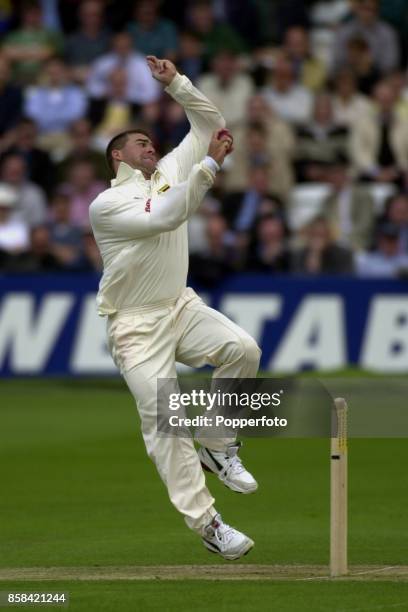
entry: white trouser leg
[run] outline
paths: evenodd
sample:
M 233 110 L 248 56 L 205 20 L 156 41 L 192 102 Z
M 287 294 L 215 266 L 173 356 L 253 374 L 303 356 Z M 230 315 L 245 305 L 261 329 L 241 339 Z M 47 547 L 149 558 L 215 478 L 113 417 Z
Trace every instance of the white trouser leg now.
M 255 378 L 259 367 L 261 352 L 256 343 L 250 335 L 222 314 L 206 305 L 191 289 L 187 289 L 177 304 L 176 335 L 177 342 L 176 355 L 176 360 L 194 367 L 201 367 L 205 365 L 211 365 L 215 367 L 212 378 Z M 205 437 L 205 433 L 199 440 L 200 444 L 214 450 L 224 451 L 228 445 L 234 442 L 236 438 L 225 438 Z
M 141 422 L 141 428 L 148 455 L 154 462 L 163 481 L 166 485 L 171 502 L 183 515 L 188 526 L 199 533 L 212 519 L 216 512 L 213 506 L 214 500 L 206 486 L 204 475 L 193 442 L 191 438 L 157 436 L 157 409 L 156 386 L 157 378 L 176 378 L 174 329 L 172 325 L 172 308 L 165 308 L 154 312 L 116 318 L 109 331 L 109 343 L 117 363 L 121 368 L 125 380 L 136 402 Z

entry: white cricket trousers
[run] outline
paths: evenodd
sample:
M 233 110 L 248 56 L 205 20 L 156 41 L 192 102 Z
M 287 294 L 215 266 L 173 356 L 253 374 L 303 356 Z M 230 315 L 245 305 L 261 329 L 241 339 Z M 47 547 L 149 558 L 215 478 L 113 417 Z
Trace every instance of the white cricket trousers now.
M 186 288 L 178 299 L 151 307 L 131 309 L 123 311 L 108 319 L 108 344 L 113 358 L 135 399 L 141 422 L 141 429 L 148 455 L 155 463 L 173 504 L 183 515 L 188 526 L 200 534 L 216 514 L 213 498 L 206 486 L 204 474 L 192 438 L 157 436 L 157 378 L 176 378 L 176 361 L 196 368 L 208 365 L 216 367 L 212 376 L 220 378 L 256 378 L 261 352 L 253 338 L 225 316 L 207 306 L 191 288 Z M 231 439 L 208 438 L 199 442 L 214 450 L 224 450 Z

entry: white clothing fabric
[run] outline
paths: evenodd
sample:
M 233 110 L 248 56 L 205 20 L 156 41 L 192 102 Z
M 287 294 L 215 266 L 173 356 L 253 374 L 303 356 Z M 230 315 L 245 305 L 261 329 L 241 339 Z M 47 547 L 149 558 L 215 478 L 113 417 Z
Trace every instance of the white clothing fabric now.
M 157 378 L 176 378 L 175 360 L 195 368 L 210 365 L 215 367 L 214 378 L 255 377 L 259 366 L 260 350 L 254 340 L 244 331 L 220 313 L 208 307 L 191 289 L 187 287 L 176 301 L 171 301 L 164 305 L 118 314 L 108 319 L 109 347 L 135 399 L 141 421 L 141 429 L 148 455 L 155 463 L 161 477 L 167 488 L 171 502 L 183 515 L 188 526 L 200 534 L 216 513 L 214 499 L 206 487 L 204 475 L 192 439 L 159 435 L 157 431 L 156 392 Z M 222 452 L 233 439 L 208 437 L 198 440 L 202 445 Z
M 208 162 L 203 161 L 213 131 L 226 125 L 218 110 L 197 90 L 185 76 L 176 75 L 167 90 L 176 100 L 183 104 L 191 125 L 191 130 L 178 147 L 159 161 L 157 168 L 150 180 L 146 180 L 141 172 L 121 162 L 116 178 L 112 182 L 112 187 L 98 196 L 90 206 L 90 221 L 104 262 L 104 271 L 97 300 L 99 315 L 111 315 L 124 308 L 137 307 L 154 304 L 179 297 L 186 284 L 188 264 L 187 218 L 195 212 L 213 181 L 215 175 Z
M 47 220 L 47 201 L 44 191 L 37 185 L 29 181 L 26 181 L 19 186 L 9 185 L 14 188 L 17 196 L 17 202 L 13 209 L 13 217 L 27 224 L 30 228 L 35 226 L 44 224 Z
M 311 120 L 313 105 L 313 97 L 310 91 L 301 85 L 293 85 L 287 92 L 281 92 L 275 89 L 271 86 L 264 88 L 262 93 L 265 99 L 280 118 L 291 124 L 304 124 Z
M 213 104 L 195 88 L 187 78 L 177 74 L 167 90 L 185 109 L 192 128 L 179 146 L 161 160 L 150 180 L 146 180 L 140 172 L 121 162 L 111 188 L 102 193 L 90 206 L 91 223 L 104 263 L 104 272 L 97 299 L 99 315 L 108 315 L 108 346 L 136 401 L 146 448 L 168 490 L 171 501 L 183 515 L 189 527 L 201 534 L 215 515 L 214 500 L 207 488 L 199 460 L 192 439 L 160 436 L 157 432 L 157 410 L 156 385 L 159 378 L 176 378 L 176 360 L 193 367 L 214 365 L 216 377 L 255 377 L 261 352 L 252 338 L 224 316 L 208 307 L 186 284 L 188 261 L 187 219 L 197 210 L 215 177 L 215 160 L 205 158 L 212 132 L 226 124 Z M 231 438 L 209 438 L 200 441 L 213 450 L 225 450 Z
M 11 218 L 3 224 L 0 224 L 0 249 L 9 252 L 13 252 L 19 250 L 23 251 L 29 247 L 29 236 L 28 227 L 23 222 L 16 219 Z
M 408 272 L 408 255 L 404 254 L 397 254 L 393 256 L 387 256 L 379 252 L 363 252 L 356 254 L 356 259 L 355 259 L 357 274 L 362 277 L 373 278 L 396 278 L 401 271 Z

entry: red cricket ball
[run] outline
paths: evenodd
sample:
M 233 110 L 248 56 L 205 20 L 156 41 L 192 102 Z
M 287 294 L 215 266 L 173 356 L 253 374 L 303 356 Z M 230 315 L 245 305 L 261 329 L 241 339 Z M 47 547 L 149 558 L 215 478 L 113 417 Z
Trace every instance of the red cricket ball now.
M 232 148 L 233 143 L 233 139 L 232 135 L 228 129 L 222 129 L 218 134 L 218 138 L 220 141 L 222 137 L 226 135 L 230 138 L 231 138 L 231 144 L 228 150 L 228 152 L 230 152 Z

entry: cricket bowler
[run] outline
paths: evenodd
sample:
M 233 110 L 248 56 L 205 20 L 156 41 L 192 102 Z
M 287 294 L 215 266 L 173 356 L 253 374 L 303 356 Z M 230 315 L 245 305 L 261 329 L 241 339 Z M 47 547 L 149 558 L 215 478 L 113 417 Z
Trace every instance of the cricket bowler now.
M 107 148 L 107 161 L 115 177 L 108 188 L 93 201 L 90 208 L 91 225 L 104 262 L 104 270 L 97 298 L 98 314 L 107 317 L 107 332 L 109 349 L 137 404 L 145 446 L 167 488 L 171 502 L 184 517 L 187 525 L 199 535 L 207 549 L 229 560 L 239 559 L 255 545 L 249 537 L 223 522 L 205 482 L 202 466 L 216 474 L 225 485 L 234 491 L 247 494 L 257 490 L 257 483 L 238 457 L 239 443 L 230 439 L 202 439 L 200 449 L 196 450 L 192 439 L 179 437 L 158 437 L 156 383 L 158 378 L 176 378 L 176 361 L 195 368 L 211 364 L 216 378 L 236 378 L 255 377 L 259 366 L 260 350 L 255 341 L 243 330 L 220 313 L 208 307 L 191 288 L 186 287 L 188 264 L 187 220 L 199 207 L 232 145 L 232 138 L 225 128 L 225 121 L 215 106 L 193 86 L 187 77 L 179 74 L 172 62 L 148 55 L 147 62 L 154 78 L 164 84 L 166 93 L 184 107 L 191 130 L 175 149 L 159 160 L 150 137 L 144 130 L 132 129 L 113 137 Z

